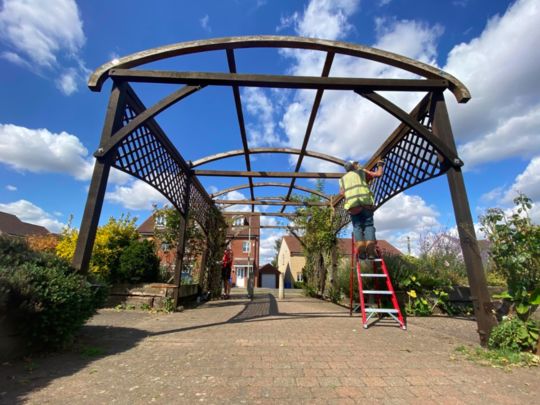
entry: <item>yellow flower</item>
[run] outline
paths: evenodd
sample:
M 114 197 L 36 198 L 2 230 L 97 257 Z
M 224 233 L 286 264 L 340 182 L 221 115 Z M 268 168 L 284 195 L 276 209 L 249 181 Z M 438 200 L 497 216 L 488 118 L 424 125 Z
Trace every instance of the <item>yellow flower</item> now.
M 415 290 L 411 290 L 406 293 L 412 298 L 417 298 L 417 294 L 416 294 Z

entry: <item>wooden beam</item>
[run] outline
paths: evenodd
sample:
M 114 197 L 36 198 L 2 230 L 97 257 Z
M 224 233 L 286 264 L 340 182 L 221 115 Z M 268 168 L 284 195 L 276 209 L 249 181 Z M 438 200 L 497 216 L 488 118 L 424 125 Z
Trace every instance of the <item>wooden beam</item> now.
M 245 185 L 234 186 L 226 189 L 220 190 L 216 192 L 211 194 L 211 197 L 215 197 L 229 193 L 229 192 L 247 188 L 251 186 L 248 184 L 243 184 Z M 289 183 L 279 182 L 259 182 L 253 184 L 253 187 L 289 187 L 290 185 Z M 317 195 L 329 201 L 330 197 L 321 192 L 314 189 L 308 188 L 301 186 L 295 185 L 294 188 L 302 191 Z
M 324 173 L 320 172 L 279 172 L 257 171 L 235 171 L 213 170 L 193 170 L 192 172 L 197 176 L 235 177 L 262 177 L 285 178 L 317 178 L 338 179 L 342 177 L 345 173 L 334 173 L 328 172 Z
M 237 150 L 233 150 L 204 157 L 196 160 L 191 163 L 191 167 L 193 168 L 215 161 L 231 157 L 242 155 L 246 152 L 242 149 Z M 299 149 L 289 148 L 260 147 L 261 148 L 248 148 L 248 154 L 274 153 L 289 154 L 300 154 L 303 152 Z M 317 152 L 305 150 L 303 155 L 310 157 L 330 162 L 342 166 L 345 162 L 344 160 L 333 156 Z
M 295 217 L 298 215 L 295 213 L 291 213 L 269 212 L 258 212 L 252 213 L 244 211 L 222 211 L 222 213 L 225 217 L 229 216 L 242 215 L 254 215 L 267 216 L 288 217 Z
M 214 200 L 214 204 L 239 205 L 254 205 L 289 206 L 327 206 L 330 204 L 327 202 L 307 202 L 285 201 L 270 201 L 248 200 Z
M 218 73 L 196 72 L 188 72 L 145 70 L 113 69 L 108 73 L 111 78 L 133 82 L 180 84 L 195 85 L 234 86 L 274 88 L 329 90 L 391 91 L 426 91 L 443 90 L 449 88 L 449 81 L 442 79 L 388 79 L 366 78 L 332 77 L 304 76 L 271 75 L 257 74 Z

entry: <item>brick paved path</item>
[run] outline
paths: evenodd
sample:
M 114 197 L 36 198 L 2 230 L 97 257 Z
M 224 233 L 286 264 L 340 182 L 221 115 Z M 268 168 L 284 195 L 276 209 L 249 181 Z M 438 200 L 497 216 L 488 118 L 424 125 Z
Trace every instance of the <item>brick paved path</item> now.
M 526 404 L 538 403 L 540 396 L 540 372 L 539 368 L 508 371 L 476 365 L 466 361 L 453 359 L 455 347 L 460 344 L 476 344 L 475 322 L 443 318 L 410 318 L 406 333 L 395 326 L 377 326 L 363 331 L 358 317 L 350 318 L 347 308 L 291 294 L 284 301 L 277 301 L 272 295 L 259 291 L 252 303 L 239 294 L 227 301 L 210 302 L 197 308 L 169 315 L 130 311 L 103 310 L 87 324 L 80 339 L 87 348 L 104 351 L 105 355 L 85 356 L 79 350 L 0 366 L 0 403 L 70 404 L 149 403 L 178 404 L 210 403 L 223 404 L 260 403 L 283 404 L 352 403 L 483 404 L 505 403 Z

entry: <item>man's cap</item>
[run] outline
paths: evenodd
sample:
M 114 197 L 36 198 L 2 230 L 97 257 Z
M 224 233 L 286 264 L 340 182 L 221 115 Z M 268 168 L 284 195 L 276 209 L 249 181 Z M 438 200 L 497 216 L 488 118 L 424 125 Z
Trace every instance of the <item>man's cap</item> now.
M 343 166 L 344 166 L 345 170 L 348 171 L 354 170 L 354 165 L 359 162 L 353 160 L 349 160 L 345 162 Z

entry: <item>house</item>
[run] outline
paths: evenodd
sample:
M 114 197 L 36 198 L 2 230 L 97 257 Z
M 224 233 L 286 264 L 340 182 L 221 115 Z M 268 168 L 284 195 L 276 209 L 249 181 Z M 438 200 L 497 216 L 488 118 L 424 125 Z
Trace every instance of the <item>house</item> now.
M 174 250 L 170 249 L 166 243 L 160 243 L 157 247 L 157 255 L 160 260 L 161 266 L 171 270 L 171 272 L 174 272 L 176 255 Z M 147 240 L 154 241 L 156 244 L 160 242 L 155 240 L 154 234 L 155 224 L 155 220 L 153 214 L 141 224 L 137 230 L 141 237 Z M 165 224 L 158 223 L 158 226 L 161 226 Z
M 242 287 L 247 287 L 247 282 L 249 273 L 249 269 L 253 269 L 254 279 L 254 286 L 260 285 L 258 272 L 259 266 L 260 217 L 260 213 L 231 213 L 223 212 L 223 216 L 229 225 L 227 231 L 226 240 L 233 253 L 233 261 L 231 274 L 233 286 Z M 157 217 L 158 222 L 156 225 L 154 216 L 150 216 L 141 224 L 137 230 L 143 238 L 154 241 L 159 244 L 157 254 L 160 259 L 161 265 L 174 271 L 176 256 L 176 252 L 165 243 L 161 243 L 155 239 L 154 232 L 155 227 L 164 226 Z
M 232 280 L 232 285 L 238 287 L 247 287 L 247 283 L 249 272 L 252 269 L 254 278 L 254 286 L 260 286 L 259 273 L 259 257 L 260 235 L 260 214 L 256 212 L 237 213 L 231 214 L 226 212 L 222 212 L 226 222 L 229 224 L 227 231 L 227 240 L 233 254 L 233 260 L 231 276 Z
M 280 248 L 278 255 L 278 271 L 285 274 L 285 288 L 292 288 L 295 282 L 303 282 L 302 270 L 306 262 L 301 244 L 295 236 L 284 236 Z M 343 260 L 350 264 L 352 248 L 352 242 L 351 238 L 340 238 L 338 241 L 338 248 Z M 385 240 L 378 240 L 378 246 L 383 255 L 400 255 L 403 253 Z
M 3 212 L 0 212 L 0 235 L 4 235 L 18 237 L 24 237 L 38 235 L 46 235 L 51 234 L 45 227 L 28 223 L 22 221 L 15 215 Z
M 279 277 L 280 273 L 277 268 L 270 264 L 266 264 L 259 269 L 259 283 L 256 287 L 267 288 L 278 288 L 279 284 Z

